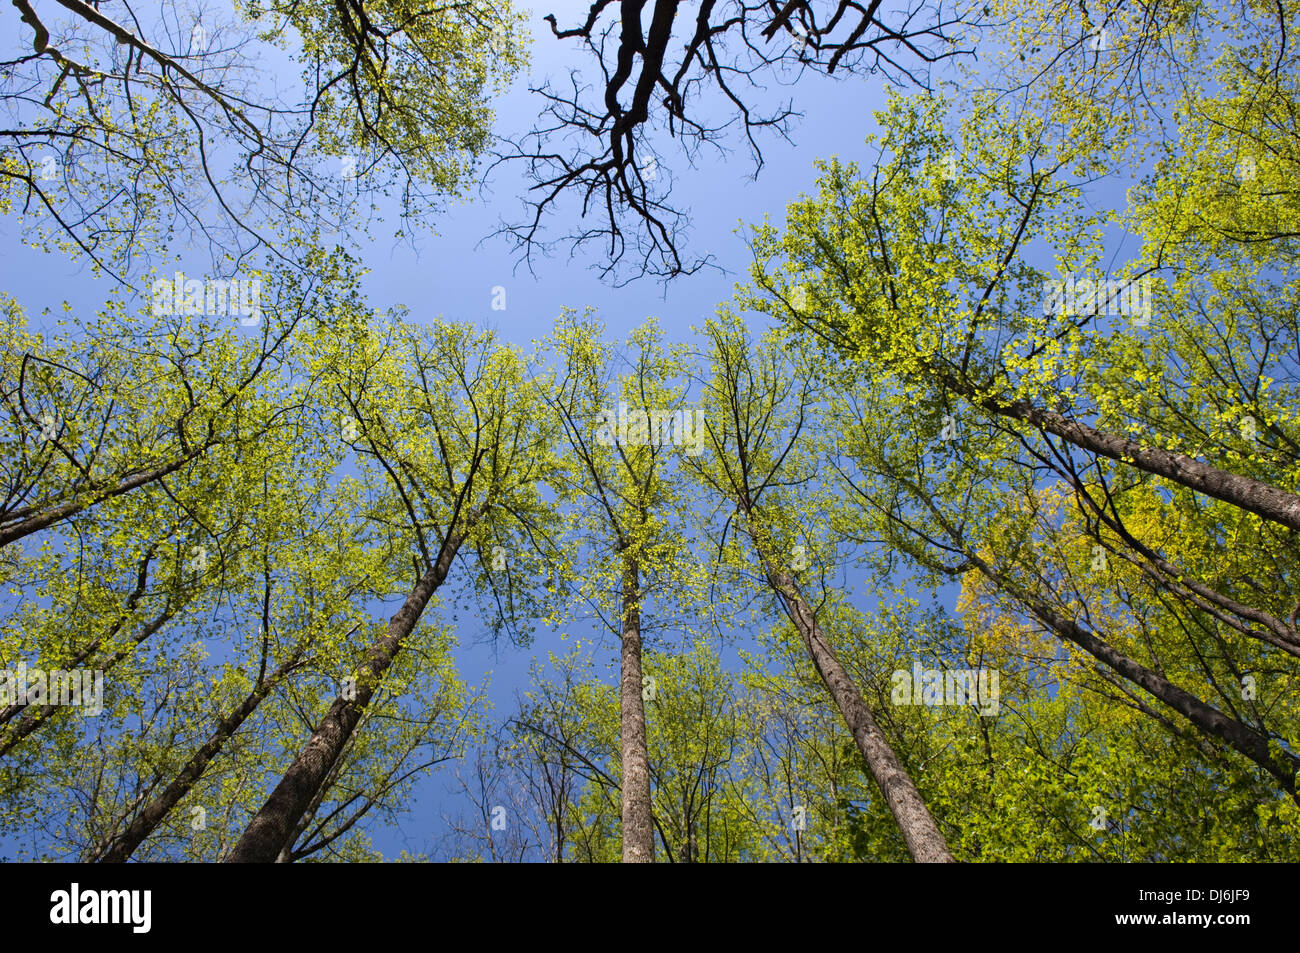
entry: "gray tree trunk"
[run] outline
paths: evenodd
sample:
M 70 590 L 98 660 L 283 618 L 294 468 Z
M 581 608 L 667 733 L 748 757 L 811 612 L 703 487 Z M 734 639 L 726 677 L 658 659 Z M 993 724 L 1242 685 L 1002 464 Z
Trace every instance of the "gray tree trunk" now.
M 624 565 L 622 592 L 622 627 L 620 701 L 622 766 L 621 800 L 622 812 L 622 860 L 626 863 L 650 863 L 654 861 L 654 834 L 643 688 L 639 577 L 639 568 L 634 558 L 627 558 Z
M 274 863 L 291 839 L 299 821 L 339 757 L 379 684 L 383 674 L 395 659 L 405 638 L 411 633 L 432 596 L 445 579 L 463 537 L 455 536 L 447 540 L 434 563 L 416 584 L 400 609 L 391 619 L 384 635 L 369 649 L 367 659 L 358 673 L 355 698 L 347 701 L 341 697 L 333 703 L 321 723 L 227 857 L 226 862 Z

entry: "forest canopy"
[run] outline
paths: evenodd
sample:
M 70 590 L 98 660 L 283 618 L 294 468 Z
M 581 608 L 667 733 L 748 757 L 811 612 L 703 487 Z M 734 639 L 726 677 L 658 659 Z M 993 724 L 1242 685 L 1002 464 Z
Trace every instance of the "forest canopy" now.
M 1300 861 L 1300 34 L 1300 0 L 1233 4 L 995 0 L 987 4 L 634 0 L 541 18 L 499 3 L 262 1 L 165 16 L 126 0 L 14 0 L 18 27 L 1 74 L 0 205 L 16 248 L 83 268 L 74 304 L 56 284 L 0 290 L 0 857 L 20 860 L 661 862 Z M 563 284 L 549 236 L 619 291 L 622 311 L 573 303 L 528 335 L 494 321 L 387 305 L 367 277 L 367 228 L 394 218 L 398 242 L 441 227 L 512 167 L 526 214 L 497 232 L 527 271 Z M 824 153 L 777 218 L 752 217 L 737 233 L 749 272 L 687 332 L 644 314 L 645 288 L 692 280 L 707 259 L 689 249 L 690 208 L 671 188 L 716 167 L 730 135 L 760 168 L 828 80 L 881 91 L 862 160 Z M 466 665 L 470 636 L 521 662 L 510 706 L 489 703 L 493 672 Z M 526 73 L 543 43 L 579 54 L 563 81 Z M 507 93 L 531 104 L 527 131 L 501 126 L 493 107 Z

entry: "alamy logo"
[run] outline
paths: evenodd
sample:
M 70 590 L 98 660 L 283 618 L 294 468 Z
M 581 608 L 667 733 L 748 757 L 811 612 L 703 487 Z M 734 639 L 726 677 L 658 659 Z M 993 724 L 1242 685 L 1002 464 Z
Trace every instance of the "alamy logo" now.
M 94 716 L 103 712 L 103 671 L 86 669 L 58 670 L 28 669 L 25 663 L 20 662 L 16 670 L 0 669 L 0 707 L 11 705 L 50 705 L 83 707 L 83 715 Z
M 975 705 L 983 715 L 997 715 L 1000 710 L 1000 678 L 998 669 L 954 670 L 921 669 L 920 662 L 915 662 L 911 671 L 897 670 L 892 673 L 891 701 L 898 705 Z
M 239 315 L 244 326 L 253 326 L 259 323 L 261 315 L 261 280 L 186 279 L 184 272 L 176 272 L 173 279 L 159 278 L 152 283 L 152 310 L 154 315 L 180 315 L 193 316 L 204 315 L 216 317 Z
M 58 924 L 131 924 L 134 933 L 149 933 L 151 926 L 151 890 L 81 890 L 75 881 L 68 890 L 56 890 L 51 895 L 50 923 Z
M 1043 316 L 1059 315 L 1064 316 L 1098 315 L 1125 316 L 1131 318 L 1136 326 L 1144 327 L 1148 325 L 1152 314 L 1152 282 L 1149 275 L 1133 280 L 1108 280 L 1076 279 L 1071 275 L 1066 281 L 1052 280 L 1043 282 Z
M 670 446 L 685 447 L 688 456 L 698 456 L 703 452 L 704 436 L 703 410 L 698 408 L 673 410 L 656 407 L 646 411 L 629 408 L 626 402 L 619 402 L 617 413 L 612 410 L 602 410 L 595 439 L 602 446 Z

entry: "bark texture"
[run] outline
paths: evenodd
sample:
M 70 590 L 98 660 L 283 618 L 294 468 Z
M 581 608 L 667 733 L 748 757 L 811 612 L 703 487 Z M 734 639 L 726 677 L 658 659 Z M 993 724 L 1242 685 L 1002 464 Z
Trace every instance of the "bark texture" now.
M 654 834 L 643 688 L 639 576 L 639 568 L 635 559 L 627 558 L 623 570 L 620 699 L 622 774 L 621 797 L 622 861 L 626 863 L 650 863 L 654 861 Z

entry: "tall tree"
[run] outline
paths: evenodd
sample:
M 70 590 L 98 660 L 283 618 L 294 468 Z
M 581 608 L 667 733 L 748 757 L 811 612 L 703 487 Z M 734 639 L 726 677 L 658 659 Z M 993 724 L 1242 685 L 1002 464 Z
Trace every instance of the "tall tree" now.
M 418 577 L 380 636 L 370 644 L 351 684 L 330 707 L 226 859 L 233 862 L 271 862 L 278 857 L 337 762 L 380 684 L 468 540 L 535 536 L 548 517 L 538 483 L 553 476 L 554 426 L 542 409 L 546 380 L 528 379 L 522 355 L 496 343 L 492 336 L 441 323 L 422 334 L 400 324 L 384 329 L 369 327 L 361 316 L 340 328 L 331 347 L 323 336 L 316 367 L 322 384 L 337 394 L 338 437 L 357 450 L 361 463 L 388 485 L 368 515 L 402 541 L 396 550 L 403 563 L 414 550 Z
M 971 171 L 950 181 L 940 170 L 949 141 L 937 121 L 942 103 L 898 103 L 883 116 L 882 158 L 871 181 L 836 163 L 825 167 L 819 198 L 795 203 L 785 238 L 760 230 L 755 277 L 773 297 L 745 299 L 781 316 L 793 335 L 849 362 L 834 378 L 838 398 L 831 431 L 842 435 L 837 475 L 860 515 L 858 538 L 884 539 L 938 577 L 977 572 L 1037 625 L 1088 654 L 1129 687 L 1151 695 L 1196 731 L 1246 757 L 1292 794 L 1297 764 L 1284 713 L 1274 724 L 1245 704 L 1240 673 L 1231 676 L 1235 699 L 1219 680 L 1279 651 L 1295 656 L 1294 593 L 1266 592 L 1233 579 L 1204 557 L 1231 539 L 1255 548 L 1242 561 L 1292 575 L 1293 459 L 1233 436 L 1219 407 L 1241 408 L 1241 396 L 1206 389 L 1207 352 L 1231 369 L 1275 440 L 1287 440 L 1295 395 L 1292 350 L 1252 340 L 1254 327 L 1267 328 L 1262 342 L 1286 340 L 1288 321 L 1273 316 L 1267 297 L 1290 298 L 1292 279 L 1261 294 L 1252 266 L 1224 270 L 1205 283 L 1188 268 L 1169 288 L 1148 292 L 1142 282 L 1164 259 L 1141 260 L 1120 278 L 1049 279 L 1025 251 L 1031 235 L 1054 238 L 1060 260 L 1085 269 L 1099 260 L 1102 214 L 1080 215 L 1085 183 L 1059 163 L 1040 169 L 1033 135 L 1038 123 L 993 107 L 961 124 Z M 1117 605 L 1031 549 L 1042 533 L 1056 537 L 1060 528 L 1042 517 L 1041 482 L 1056 477 L 1071 493 L 1095 545 L 1092 559 L 1104 568 L 1106 552 L 1134 565 L 1153 600 L 1151 607 Z M 1211 535 L 1209 548 L 1153 531 L 1151 511 L 1166 494 L 1173 505 L 1168 515 Z M 1103 137 L 1088 131 L 1079 145 L 1096 174 L 1110 168 Z M 1261 303 L 1246 327 L 1224 312 L 1220 291 Z M 1176 673 L 1171 641 L 1186 640 L 1198 661 Z M 983 175 L 997 186 L 976 202 L 971 194 Z M 1284 243 L 1276 263 L 1290 279 Z M 1085 409 L 1098 417 L 1097 426 L 1078 422 Z M 1178 448 L 1193 447 L 1212 460 L 1198 460 Z M 1242 635 L 1268 647 L 1238 647 Z M 1131 644 L 1131 626 L 1149 637 Z M 1156 189 L 1178 189 L 1157 175 Z M 1163 237 L 1168 223 L 1145 226 Z
M 700 587 L 686 555 L 683 483 L 673 458 L 703 449 L 697 411 L 684 400 L 685 356 L 680 348 L 662 346 L 662 335 L 651 322 L 632 331 L 627 358 L 616 357 L 610 348 L 599 343 L 602 329 L 592 321 L 562 319 L 555 336 L 558 363 L 565 369 L 552 404 L 562 423 L 569 460 L 569 494 L 577 508 L 574 547 L 587 553 L 580 588 L 602 620 L 607 618 L 620 643 L 620 787 L 624 862 L 654 862 L 654 827 L 644 694 L 654 678 L 644 674 L 642 658 L 646 622 L 656 606 L 689 603 Z
M 809 461 L 801 442 L 811 421 L 818 386 L 807 367 L 782 359 L 782 343 L 771 337 L 755 346 L 735 318 L 726 315 L 708 325 L 710 373 L 706 386 L 705 417 L 710 455 L 697 470 L 700 479 L 731 509 L 720 534 L 720 546 L 732 530 L 745 535 L 758 558 L 763 579 L 797 632 L 893 813 L 914 860 L 925 862 L 953 861 L 944 838 L 913 781 L 836 654 L 797 573 L 810 565 L 805 545 L 788 542 L 798 531 L 800 506 L 790 497 L 791 489 L 810 482 Z

